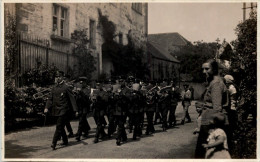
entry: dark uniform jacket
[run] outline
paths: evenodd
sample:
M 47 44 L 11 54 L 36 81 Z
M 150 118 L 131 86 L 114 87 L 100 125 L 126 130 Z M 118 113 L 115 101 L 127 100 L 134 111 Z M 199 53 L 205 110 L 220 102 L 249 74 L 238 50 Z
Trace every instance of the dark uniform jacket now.
M 51 109 L 51 114 L 54 116 L 61 116 L 66 114 L 72 111 L 78 111 L 78 107 L 77 106 L 76 101 L 70 88 L 63 82 L 63 83 L 55 85 L 52 90 L 50 95 L 47 101 L 46 106 L 47 109 Z
M 178 105 L 178 101 L 182 100 L 181 99 L 181 95 L 176 89 L 172 91 L 172 90 L 169 91 L 170 99 L 171 103 L 170 101 L 171 106 L 175 106 Z
M 127 106 L 127 100 L 126 96 L 121 93 L 123 92 L 118 93 L 120 94 L 115 94 L 114 103 L 114 110 L 113 114 L 117 116 L 122 116 L 126 115 L 127 108 L 128 104 Z
M 130 103 L 129 112 L 133 114 L 136 114 L 142 112 L 142 109 L 141 96 L 140 92 L 136 91 L 137 92 L 133 92 L 130 97 Z
M 148 85 L 147 88 L 146 100 L 146 104 L 145 111 L 156 111 L 156 105 L 158 101 L 158 97 L 157 93 L 158 89 L 156 88 L 152 90 L 151 89 L 155 86 L 151 85 Z
M 86 113 L 88 113 L 90 110 L 90 104 L 91 102 L 89 98 L 90 93 L 90 89 L 88 88 L 83 88 L 82 91 L 81 89 L 77 95 L 77 99 L 76 99 L 78 107 L 79 114 Z

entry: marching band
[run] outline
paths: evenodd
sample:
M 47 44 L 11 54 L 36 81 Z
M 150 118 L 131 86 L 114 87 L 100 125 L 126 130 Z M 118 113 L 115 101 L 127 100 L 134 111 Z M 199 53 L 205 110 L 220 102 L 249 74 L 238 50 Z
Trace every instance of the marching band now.
M 126 142 L 127 140 L 126 125 L 130 133 L 133 132 L 133 140 L 140 138 L 143 133 L 142 130 L 144 126 L 144 118 L 146 115 L 147 123 L 145 134 L 148 135 L 155 132 L 154 124 L 156 124 L 154 117 L 156 112 L 162 116 L 162 128 L 165 132 L 169 127 L 173 127 L 176 123 L 175 112 L 178 102 L 182 99 L 180 91 L 172 81 L 168 86 L 166 81 L 159 85 L 159 84 L 152 81 L 148 83 L 138 80 L 131 76 L 126 79 L 118 78 L 113 84 L 112 80 L 108 80 L 104 83 L 97 82 L 95 86 L 91 88 L 91 87 L 87 85 L 85 77 L 80 77 L 77 84 L 72 87 L 66 84 L 64 87 L 68 87 L 65 91 L 61 90 L 55 91 L 55 87 L 49 92 L 49 96 L 44 113 L 48 112 L 49 108 L 56 109 L 62 109 L 57 105 L 50 105 L 56 102 L 52 99 L 57 95 L 58 97 L 67 96 L 67 94 L 58 94 L 61 93 L 70 92 L 69 89 L 73 92 L 75 100 L 75 104 L 70 95 L 66 99 L 71 101 L 66 101 L 66 105 L 61 107 L 72 110 L 70 106 L 74 105 L 73 111 L 75 111 L 79 119 L 78 130 L 75 137 L 77 141 L 81 141 L 81 136 L 88 137 L 88 133 L 91 128 L 87 120 L 87 115 L 92 113 L 96 126 L 96 131 L 94 141 L 94 143 L 98 143 L 99 139 L 110 138 L 117 130 L 116 137 L 116 145 L 120 146 L 121 142 Z M 55 149 L 58 137 L 58 136 L 62 136 L 63 143 L 68 144 L 68 140 L 64 136 L 64 127 L 66 122 L 62 120 L 69 120 L 66 114 L 64 118 L 59 116 L 53 141 L 52 148 Z M 108 125 L 107 134 L 104 128 Z M 169 119 L 167 122 L 168 110 L 169 112 Z

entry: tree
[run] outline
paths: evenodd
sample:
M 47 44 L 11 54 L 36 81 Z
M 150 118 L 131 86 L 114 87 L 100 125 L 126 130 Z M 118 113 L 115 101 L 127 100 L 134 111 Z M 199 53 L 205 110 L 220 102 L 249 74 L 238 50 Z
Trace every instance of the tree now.
M 84 29 L 80 30 L 75 30 L 71 35 L 71 39 L 74 40 L 74 47 L 72 53 L 73 54 L 79 56 L 79 64 L 78 68 L 79 76 L 83 76 L 87 77 L 90 82 L 91 78 L 91 74 L 96 70 L 95 66 L 96 62 L 94 58 L 88 48 L 89 39 L 88 38 L 87 33 L 87 29 Z
M 16 27 L 16 17 L 13 15 L 8 14 L 6 18 L 8 21 L 6 25 L 5 26 L 5 30 L 4 37 L 5 35 L 4 44 L 4 61 L 5 77 L 5 81 L 6 83 L 10 81 L 11 83 L 11 79 L 15 78 L 15 76 L 17 73 L 17 69 L 16 65 L 17 61 L 16 55 L 17 57 L 18 50 L 16 40 L 17 40 Z
M 256 62 L 257 52 L 257 17 L 256 10 L 250 13 L 250 18 L 239 24 L 237 26 L 235 30 L 237 35 L 237 39 L 231 43 L 234 47 L 234 53 L 235 53 L 231 59 L 233 75 L 235 79 L 236 84 L 239 85 L 240 92 L 239 99 L 238 112 L 239 120 L 239 128 L 237 131 L 238 143 L 237 145 L 236 156 L 242 158 L 256 158 L 256 117 L 257 109 L 256 105 L 257 101 L 257 93 L 256 89 L 257 87 L 256 83 L 257 79 L 257 66 Z M 248 114 L 252 114 L 253 118 L 252 122 L 248 122 Z
M 200 41 L 196 41 L 198 42 L 194 42 L 194 44 L 189 43 L 180 49 L 180 51 L 174 53 L 174 55 L 178 56 L 178 58 L 180 61 L 181 62 L 180 67 L 180 72 L 185 74 L 189 74 L 193 77 L 193 81 L 196 82 L 203 82 L 205 81 L 204 77 L 205 78 L 202 74 L 201 65 L 207 60 L 211 58 L 214 58 L 216 52 L 217 46 L 217 44 L 215 43 L 207 43 Z

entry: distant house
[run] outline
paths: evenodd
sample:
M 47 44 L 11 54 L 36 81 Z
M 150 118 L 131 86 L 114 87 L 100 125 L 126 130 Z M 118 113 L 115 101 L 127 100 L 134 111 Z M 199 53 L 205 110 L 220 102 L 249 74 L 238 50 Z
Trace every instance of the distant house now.
M 174 52 L 179 51 L 181 47 L 187 45 L 188 41 L 178 33 L 165 33 L 161 34 L 149 34 L 148 37 L 147 49 L 148 53 L 148 66 L 150 70 L 150 74 L 151 78 L 156 80 L 161 79 L 171 79 L 176 80 L 174 81 L 180 80 L 179 67 L 180 69 L 180 61 L 175 57 L 174 56 Z
M 175 52 L 180 50 L 183 46 L 187 45 L 189 41 L 183 37 L 183 36 L 176 32 L 172 33 L 167 33 L 153 34 L 149 34 L 148 39 L 149 42 L 154 42 L 160 46 L 160 48 L 164 49 L 166 51 L 173 56 L 176 57 L 175 54 Z

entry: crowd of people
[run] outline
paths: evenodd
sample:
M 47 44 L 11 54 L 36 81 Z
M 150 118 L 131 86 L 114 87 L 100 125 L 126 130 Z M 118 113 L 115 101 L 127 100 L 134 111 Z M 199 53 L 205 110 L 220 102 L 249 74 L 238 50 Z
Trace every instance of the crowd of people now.
M 65 125 L 70 131 L 69 137 L 72 137 L 73 133 L 69 123 L 71 114 L 75 112 L 79 119 L 78 130 L 75 136 L 76 140 L 80 141 L 82 136 L 88 137 L 90 126 L 87 119 L 87 115 L 91 112 L 94 118 L 96 125 L 96 130 L 94 143 L 98 143 L 100 139 L 107 137 L 116 136 L 116 146 L 127 141 L 126 125 L 129 133 L 133 133 L 132 139 L 135 140 L 141 137 L 144 126 L 144 119 L 146 116 L 147 122 L 144 134 L 148 135 L 155 132 L 154 126 L 160 119 L 163 131 L 176 125 L 175 111 L 179 101 L 182 101 L 183 113 L 180 124 L 184 124 L 191 121 L 188 110 L 192 100 L 194 91 L 187 84 L 183 84 L 184 92 L 171 81 L 168 84 L 166 79 L 162 83 L 151 81 L 147 82 L 141 81 L 133 77 L 129 77 L 125 79 L 118 77 L 115 81 L 111 80 L 107 80 L 102 83 L 97 82 L 93 87 L 88 86 L 84 77 L 79 78 L 79 82 L 72 87 L 66 84 L 64 80 L 64 76 L 62 72 L 57 72 L 56 79 L 57 84 L 53 87 L 46 104 L 45 113 L 49 112 L 57 118 L 56 129 L 53 138 L 51 148 L 55 150 L 58 140 L 62 138 L 62 145 L 68 145 L 68 137 L 65 131 Z M 206 76 L 208 84 L 205 92 L 202 96 L 201 101 L 196 102 L 196 109 L 199 115 L 197 119 L 198 125 L 194 132 L 199 134 L 196 147 L 195 158 L 230 158 L 228 147 L 230 144 L 228 138 L 232 139 L 232 133 L 230 125 L 235 126 L 236 106 L 235 96 L 236 92 L 235 88 L 232 84 L 232 76 L 228 75 L 223 80 L 218 74 L 218 63 L 214 60 L 210 60 L 202 65 L 203 72 Z M 107 132 L 103 129 L 107 126 Z

